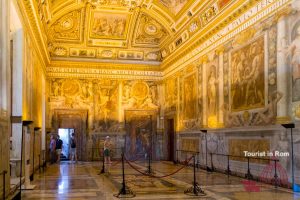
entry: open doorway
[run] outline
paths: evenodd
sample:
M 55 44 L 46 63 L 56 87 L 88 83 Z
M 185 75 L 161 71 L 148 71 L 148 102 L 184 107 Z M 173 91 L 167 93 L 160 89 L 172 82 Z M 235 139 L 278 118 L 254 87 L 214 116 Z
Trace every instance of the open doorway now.
M 174 119 L 168 119 L 167 122 L 167 127 L 168 143 L 168 160 L 170 161 L 174 161 L 175 159 L 175 138 L 174 123 Z
M 59 130 L 58 128 L 58 133 L 60 137 L 60 138 L 63 142 L 62 151 L 60 156 L 61 158 L 61 160 L 69 160 L 70 156 L 69 157 L 70 153 L 69 151 L 70 149 L 70 139 L 73 132 L 74 134 L 74 129 L 70 129 L 60 128 Z

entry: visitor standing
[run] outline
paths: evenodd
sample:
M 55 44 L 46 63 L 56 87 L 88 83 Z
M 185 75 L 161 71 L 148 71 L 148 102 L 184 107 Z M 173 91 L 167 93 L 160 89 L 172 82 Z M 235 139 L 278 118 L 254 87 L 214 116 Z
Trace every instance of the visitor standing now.
M 77 157 L 76 146 L 76 142 L 75 135 L 76 134 L 72 133 L 70 146 L 71 148 L 71 161 L 75 161 L 77 164 Z
M 50 164 L 51 164 L 55 163 L 56 149 L 56 141 L 54 135 L 51 135 L 50 138 L 50 144 L 49 148 L 50 156 Z
M 104 155 L 105 163 L 107 164 L 111 164 L 110 155 L 110 147 L 111 149 L 110 137 L 108 136 L 106 136 L 106 138 L 104 142 Z
M 56 146 L 56 150 L 57 160 L 58 164 L 60 162 L 60 158 L 62 150 L 63 141 L 61 140 L 59 135 L 57 135 Z

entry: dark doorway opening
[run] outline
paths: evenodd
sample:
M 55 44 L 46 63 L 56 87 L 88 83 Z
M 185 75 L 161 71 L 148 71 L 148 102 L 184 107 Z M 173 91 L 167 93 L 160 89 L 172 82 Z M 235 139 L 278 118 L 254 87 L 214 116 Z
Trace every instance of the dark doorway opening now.
M 167 122 L 167 128 L 168 142 L 169 140 L 168 145 L 168 160 L 170 161 L 174 161 L 175 159 L 175 138 L 174 123 L 174 119 L 168 119 Z
M 60 154 L 61 160 L 69 160 L 70 156 L 70 151 L 69 153 L 70 147 L 70 139 L 73 132 L 74 134 L 74 129 L 72 129 L 60 128 L 59 130 L 58 128 L 58 133 L 60 137 L 60 138 L 63 142 L 61 156 Z

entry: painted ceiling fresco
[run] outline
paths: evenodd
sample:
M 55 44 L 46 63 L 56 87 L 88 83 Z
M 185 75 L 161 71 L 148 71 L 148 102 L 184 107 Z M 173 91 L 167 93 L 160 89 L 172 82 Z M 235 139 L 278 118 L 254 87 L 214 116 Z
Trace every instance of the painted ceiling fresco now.
M 174 14 L 175 15 L 179 13 L 186 4 L 189 1 L 187 0 L 160 0 L 160 3 L 164 5 L 166 8 L 170 10 L 170 12 Z
M 173 50 L 192 35 L 193 31 L 188 31 L 185 29 L 192 29 L 182 21 L 178 25 L 177 21 L 183 20 L 187 20 L 186 17 L 191 5 L 198 1 L 184 0 L 83 0 L 36 0 L 37 6 L 37 11 L 45 32 L 46 42 L 50 57 L 55 60 L 90 59 L 128 60 L 143 61 L 159 64 L 166 55 L 170 55 Z M 218 8 L 224 7 L 231 0 L 213 0 L 208 7 L 193 20 L 196 24 L 191 24 L 194 31 L 202 25 L 209 22 L 208 17 L 203 17 L 209 11 L 210 19 L 218 10 Z M 199 1 L 196 6 L 202 5 L 203 1 Z M 205 19 L 205 22 L 200 23 L 200 19 Z

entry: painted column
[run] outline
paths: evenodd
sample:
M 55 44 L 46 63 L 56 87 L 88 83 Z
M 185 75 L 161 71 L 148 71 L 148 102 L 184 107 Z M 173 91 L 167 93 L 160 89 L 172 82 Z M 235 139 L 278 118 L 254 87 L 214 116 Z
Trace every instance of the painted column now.
M 207 71 L 206 67 L 207 69 L 207 64 L 208 58 L 207 56 L 203 56 L 202 59 L 202 79 L 203 83 L 202 81 L 203 95 L 203 127 L 207 127 L 208 126 L 207 119 L 208 115 L 207 117 Z
M 289 112 L 288 113 L 289 93 L 289 71 L 290 71 L 287 64 L 287 61 L 285 52 L 287 44 L 286 45 L 287 37 L 287 24 L 286 17 L 287 16 L 283 15 L 279 17 L 277 25 L 277 30 L 278 28 L 277 35 L 277 91 L 282 93 L 283 95 L 277 105 L 277 122 L 283 124 L 281 123 L 286 123 L 290 121 Z
M 217 103 L 218 107 L 219 114 L 218 117 L 218 125 L 219 127 L 223 127 L 224 125 L 224 113 L 222 108 L 224 105 L 224 75 L 223 71 L 224 65 L 224 48 L 221 48 L 217 50 L 217 52 L 219 56 L 218 76 L 218 105 Z

